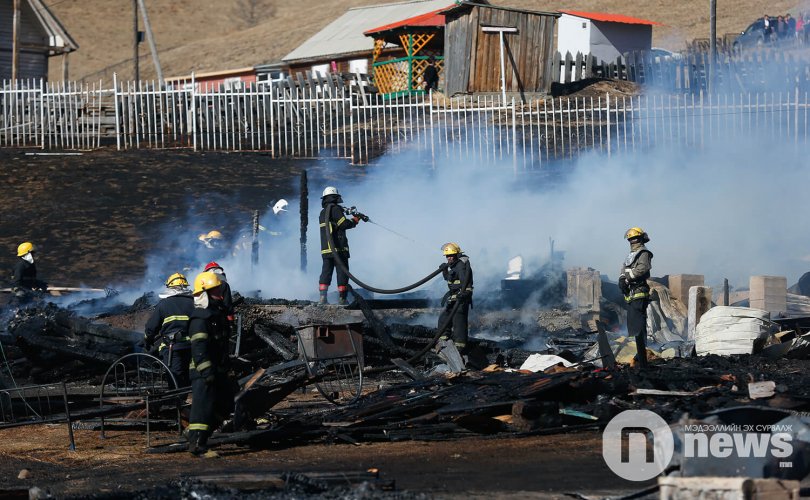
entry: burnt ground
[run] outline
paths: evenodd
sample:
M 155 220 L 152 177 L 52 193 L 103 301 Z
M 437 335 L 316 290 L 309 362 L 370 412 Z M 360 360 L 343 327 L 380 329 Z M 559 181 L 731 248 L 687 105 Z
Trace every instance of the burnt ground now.
M 623 481 L 610 472 L 601 457 L 601 435 L 597 432 L 588 432 L 520 438 L 487 439 L 469 438 L 448 441 L 321 445 L 255 451 L 233 448 L 220 449 L 221 458 L 202 459 L 186 454 L 145 454 L 145 435 L 138 432 L 112 431 L 103 442 L 96 431 L 76 430 L 77 451 L 66 451 L 68 443 L 66 427 L 62 425 L 0 430 L 0 489 L 12 489 L 36 486 L 60 497 L 146 490 L 186 477 L 215 473 L 308 471 L 313 472 L 353 472 L 379 468 L 381 478 L 395 480 L 397 491 L 420 492 L 443 498 L 510 496 L 525 498 L 554 498 L 569 492 L 584 492 L 599 495 L 636 491 L 640 484 Z M 24 467 L 31 471 L 28 479 L 16 479 Z M 162 434 L 152 438 L 165 440 L 174 436 Z
M 267 211 L 270 200 L 297 195 L 301 169 L 310 171 L 310 180 L 334 176 L 338 167 L 343 178 L 364 173 L 360 167 L 348 167 L 341 161 L 281 161 L 264 154 L 195 153 L 191 151 L 156 151 L 146 150 L 119 152 L 112 150 L 86 152 L 79 156 L 39 155 L 39 150 L 0 150 L 0 177 L 4 206 L 0 220 L 0 268 L 10 270 L 1 274 L 0 283 L 8 278 L 18 244 L 29 239 L 39 247 L 38 267 L 43 278 L 56 285 L 76 286 L 80 283 L 97 287 L 138 281 L 144 274 L 146 254 L 156 250 L 178 251 L 173 242 L 160 241 L 167 225 L 178 232 L 203 233 L 215 227 L 249 227 L 254 210 Z

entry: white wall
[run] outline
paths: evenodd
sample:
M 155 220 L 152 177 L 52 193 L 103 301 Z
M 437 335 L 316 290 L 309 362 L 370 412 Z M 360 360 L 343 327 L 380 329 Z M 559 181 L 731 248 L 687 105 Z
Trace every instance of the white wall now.
M 368 59 L 363 59 L 349 60 L 349 72 L 352 73 L 368 74 Z
M 590 49 L 591 29 L 591 22 L 590 20 L 566 14 L 562 14 L 557 23 L 557 49 L 561 54 L 564 59 L 566 52 L 571 52 L 572 56 L 576 56 L 577 51 L 585 54 L 589 53 Z

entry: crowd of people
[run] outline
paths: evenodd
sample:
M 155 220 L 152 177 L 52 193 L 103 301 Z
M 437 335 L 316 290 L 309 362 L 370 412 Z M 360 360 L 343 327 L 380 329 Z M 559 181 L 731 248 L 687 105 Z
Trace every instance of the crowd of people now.
M 764 36 L 765 43 L 794 40 L 804 43 L 810 31 L 810 13 L 799 12 L 797 18 L 793 18 L 790 13 L 776 16 L 763 15 L 761 22 Z
M 234 332 L 234 302 L 224 269 L 215 261 L 211 261 L 194 277 L 193 286 L 181 272 L 172 273 L 164 282 L 166 290 L 144 328 L 143 349 L 159 357 L 168 369 L 177 387 L 191 386 L 192 402 L 186 435 L 189 453 L 214 458 L 216 453 L 208 449 L 208 438 L 232 413 L 238 384 L 230 365 L 230 340 Z M 322 193 L 322 209 L 319 217 L 321 238 L 322 271 L 319 280 L 320 304 L 328 304 L 327 293 L 335 269 L 337 274 L 339 305 L 346 305 L 349 275 L 349 245 L 346 231 L 370 219 L 355 210 L 342 207 L 343 200 L 337 188 L 329 186 Z M 439 267 L 448 289 L 442 301 L 442 310 L 438 322 L 440 338 L 446 344 L 453 344 L 460 353 L 466 353 L 468 337 L 468 314 L 472 306 L 473 274 L 470 260 L 457 243 L 449 242 L 440 247 L 445 260 Z M 650 239 L 641 228 L 633 227 L 626 232 L 625 239 L 630 243 L 630 252 L 623 262 L 620 272 L 619 285 L 628 307 L 628 333 L 636 339 L 638 367 L 646 366 L 647 307 L 651 290 L 646 281 L 650 278 L 652 254 L 644 245 Z M 17 249 L 18 260 L 13 271 L 14 291 L 20 298 L 47 291 L 47 284 L 38 280 L 34 260 L 35 246 L 30 242 L 23 242 Z M 201 236 L 201 241 L 222 239 L 216 230 Z

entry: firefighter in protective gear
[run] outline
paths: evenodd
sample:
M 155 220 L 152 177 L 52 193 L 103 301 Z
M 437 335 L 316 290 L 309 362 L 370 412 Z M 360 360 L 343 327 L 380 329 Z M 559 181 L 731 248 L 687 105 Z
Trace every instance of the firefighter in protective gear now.
M 201 273 L 195 278 L 193 292 L 194 309 L 191 315 L 189 326 L 189 334 L 191 345 L 190 375 L 192 388 L 192 404 L 188 430 L 189 452 L 197 455 L 216 456 L 212 452 L 208 452 L 207 442 L 214 429 L 228 417 L 233 408 L 234 386 L 235 382 L 229 373 L 229 325 L 224 308 L 221 281 L 217 274 L 209 271 Z
M 178 387 L 186 387 L 190 384 L 189 375 L 189 366 L 191 358 L 191 346 L 188 332 L 190 317 L 194 309 L 193 295 L 185 276 L 180 273 L 174 273 L 167 280 L 165 284 L 167 291 L 159 295 L 161 299 L 145 326 L 144 335 L 144 346 L 148 352 L 157 343 L 158 352 L 163 362 L 167 366 L 174 376 Z
M 17 249 L 17 260 L 13 269 L 11 287 L 15 295 L 20 298 L 31 298 L 38 290 L 43 292 L 47 290 L 47 284 L 37 279 L 37 269 L 34 258 L 35 248 L 31 242 L 22 242 Z
M 625 234 L 625 239 L 630 243 L 630 252 L 623 262 L 620 272 L 619 281 L 619 287 L 623 294 L 628 309 L 627 320 L 628 335 L 635 337 L 637 349 L 636 361 L 639 367 L 643 368 L 647 366 L 646 348 L 647 326 L 647 308 L 650 296 L 650 288 L 646 281 L 650 276 L 653 254 L 643 245 L 650 240 L 647 233 L 638 227 L 632 227 Z
M 320 304 L 326 304 L 328 289 L 331 283 L 333 271 L 336 266 L 335 255 L 337 252 L 348 271 L 349 265 L 350 252 L 346 231 L 357 226 L 358 222 L 363 219 L 363 214 L 356 214 L 350 218 L 345 213 L 345 209 L 340 205 L 343 201 L 336 187 L 325 187 L 322 196 L 322 208 L 319 217 L 322 263 L 322 270 L 319 280 Z M 339 294 L 339 304 L 344 306 L 347 302 L 348 284 L 348 274 L 338 265 L 337 274 L 337 286 Z M 330 234 L 332 243 L 330 245 Z
M 231 289 L 227 281 L 227 278 L 223 268 L 215 261 L 211 261 L 204 267 L 204 272 L 210 271 L 217 275 L 221 283 L 223 300 L 223 304 L 226 311 L 228 320 L 233 323 L 234 319 L 235 309 L 234 307 Z
M 440 315 L 438 323 L 439 329 L 447 321 L 447 325 L 440 338 L 446 341 L 449 335 L 460 352 L 465 349 L 468 339 L 468 318 L 469 310 L 472 304 L 473 282 L 473 272 L 468 258 L 456 243 L 446 243 L 442 248 L 442 252 L 447 261 L 441 265 L 443 277 L 447 282 L 449 288 L 442 301 L 444 309 Z M 450 316 L 457 302 L 459 308 Z

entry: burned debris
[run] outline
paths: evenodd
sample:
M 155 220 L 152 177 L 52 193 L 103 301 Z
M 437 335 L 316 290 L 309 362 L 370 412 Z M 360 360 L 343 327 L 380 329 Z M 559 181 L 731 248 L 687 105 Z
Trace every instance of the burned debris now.
M 496 296 L 484 297 L 473 318 L 474 335 L 468 348 L 460 354 L 452 342 L 438 340 L 437 329 L 425 325 L 439 314 L 429 298 L 377 299 L 355 293 L 349 307 L 322 306 L 306 301 L 243 299 L 236 308 L 239 327 L 230 344 L 233 367 L 240 386 L 233 415 L 212 435 L 207 445 L 218 450 L 272 448 L 322 443 L 346 444 L 449 440 L 472 437 L 522 437 L 600 430 L 623 410 L 651 410 L 671 424 L 726 421 L 778 423 L 794 414 L 794 426 L 807 425 L 796 414 L 810 410 L 810 396 L 804 374 L 810 366 L 810 321 L 796 308 L 792 317 L 773 318 L 764 310 L 738 306 L 708 306 L 690 330 L 691 313 L 674 276 L 666 284 L 651 282 L 652 300 L 649 310 L 648 369 L 641 371 L 634 366 L 635 345 L 621 332 L 622 308 L 610 299 L 613 286 L 593 270 L 577 269 L 566 273 L 566 292 L 535 308 L 509 309 Z M 90 319 L 51 304 L 20 309 L 9 322 L 3 341 L 9 369 L 19 384 L 65 383 L 65 404 L 55 404 L 38 419 L 22 420 L 3 415 L 2 426 L 69 421 L 71 427 L 168 431 L 161 439 L 146 438 L 149 453 L 186 452 L 186 440 L 171 433 L 188 419 L 188 389 L 174 389 L 159 361 L 141 352 L 142 331 L 136 326 L 148 313 L 154 298 L 145 296 L 113 315 L 102 301 L 94 304 L 102 313 Z M 0 406 L 21 408 L 33 396 L 9 390 L 13 383 L 6 379 L 7 389 L 0 391 Z M 697 475 L 702 464 L 683 456 L 676 464 L 681 475 Z M 751 465 L 751 477 L 772 477 L 767 464 Z M 245 481 L 279 483 L 294 484 L 291 478 L 252 477 Z M 717 475 L 732 474 L 716 463 L 707 464 Z M 782 479 L 803 476 L 807 471 L 798 466 Z M 392 485 L 366 478 L 382 489 Z M 785 303 L 803 304 L 801 297 Z

